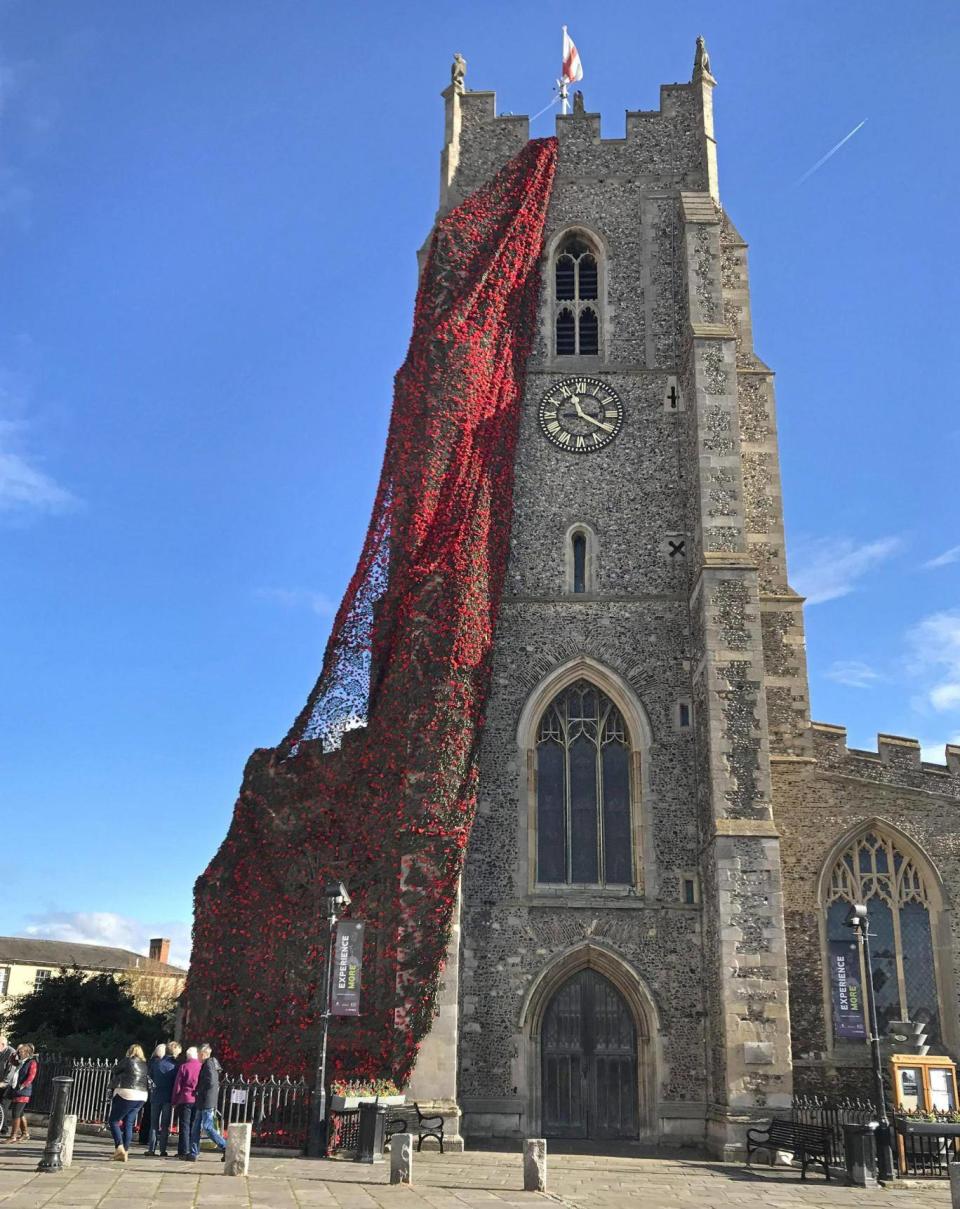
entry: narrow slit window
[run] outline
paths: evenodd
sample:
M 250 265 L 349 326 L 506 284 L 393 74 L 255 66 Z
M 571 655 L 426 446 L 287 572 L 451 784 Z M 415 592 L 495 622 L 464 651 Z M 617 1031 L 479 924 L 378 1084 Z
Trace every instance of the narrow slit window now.
M 586 593 L 586 567 L 587 541 L 585 533 L 579 532 L 572 537 L 573 555 L 573 593 Z

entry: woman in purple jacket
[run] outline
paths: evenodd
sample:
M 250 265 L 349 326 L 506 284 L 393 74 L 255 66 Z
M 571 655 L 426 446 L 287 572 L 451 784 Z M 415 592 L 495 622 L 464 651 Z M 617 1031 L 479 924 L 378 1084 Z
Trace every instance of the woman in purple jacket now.
M 178 1144 L 178 1159 L 189 1161 L 196 1161 L 196 1157 L 192 1154 L 191 1139 L 197 1081 L 202 1066 L 195 1045 L 186 1049 L 186 1057 L 177 1070 L 172 1093 L 172 1104 L 177 1115 L 179 1129 Z

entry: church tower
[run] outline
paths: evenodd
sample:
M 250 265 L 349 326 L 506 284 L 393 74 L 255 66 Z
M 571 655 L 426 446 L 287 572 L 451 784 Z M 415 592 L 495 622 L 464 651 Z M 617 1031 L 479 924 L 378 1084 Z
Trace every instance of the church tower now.
M 190 1031 L 212 1038 L 228 1070 L 312 1075 L 324 1022 L 330 886 L 349 883 L 351 934 L 362 924 L 362 996 L 331 1027 L 325 1080 L 394 1078 L 424 1113 L 443 1113 L 449 1149 L 474 1136 L 688 1141 L 729 1159 L 742 1154 L 746 1127 L 790 1108 L 792 1093 L 872 1095 L 867 1020 L 845 990 L 866 965 L 850 965 L 849 908 L 864 907 L 877 944 L 871 984 L 881 1037 L 918 1024 L 938 1053 L 960 1059 L 960 928 L 950 907 L 960 885 L 960 745 L 946 745 L 946 764 L 924 762 L 917 739 L 880 734 L 877 752 L 848 747 L 843 726 L 810 723 L 801 604 L 786 573 L 773 374 L 754 352 L 745 244 L 721 204 L 712 105 L 715 78 L 699 38 L 690 82 L 663 86 L 656 112 L 627 112 L 625 138 L 605 138 L 579 93 L 551 139 L 530 140 L 528 117 L 496 116 L 494 93 L 467 90 L 459 55 L 446 92 L 439 214 L 425 252 L 408 356 L 397 377 L 383 470 L 363 551 L 331 631 L 319 680 L 285 739 L 250 756 L 227 836 L 197 883 L 194 940 L 185 1004 Z
M 411 1090 L 438 1099 L 457 1097 L 466 1135 L 703 1140 L 718 1154 L 736 1154 L 748 1122 L 789 1106 L 792 1086 L 780 855 L 771 802 L 771 760 L 804 760 L 809 728 L 800 601 L 786 579 L 772 373 L 753 352 L 745 244 L 720 204 L 712 102 L 715 83 L 702 39 L 698 41 L 691 82 L 663 87 L 657 112 L 627 112 L 625 138 L 608 139 L 578 93 L 572 114 L 556 118 L 557 169 L 547 222 L 536 345 L 529 358 L 518 448 L 510 549 L 480 755 L 479 806 L 463 873 L 459 937 L 454 932 L 437 1021 L 422 1050 Z M 441 216 L 493 176 L 530 138 L 527 117 L 496 116 L 494 93 L 467 90 L 457 69 L 445 97 L 446 141 L 441 160 Z

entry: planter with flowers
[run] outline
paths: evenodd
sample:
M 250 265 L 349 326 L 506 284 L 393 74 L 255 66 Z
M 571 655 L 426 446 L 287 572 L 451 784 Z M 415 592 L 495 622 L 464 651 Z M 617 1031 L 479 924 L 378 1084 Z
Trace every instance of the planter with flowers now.
M 905 1136 L 916 1136 L 921 1135 L 954 1138 L 960 1137 L 960 1113 L 956 1110 L 943 1111 L 915 1109 L 908 1111 L 898 1111 L 894 1122 L 896 1131 Z
M 355 1110 L 361 1104 L 377 1101 L 384 1106 L 398 1106 L 404 1104 L 405 1096 L 393 1081 L 386 1079 L 374 1080 L 335 1080 L 331 1085 L 331 1109 L 336 1112 Z

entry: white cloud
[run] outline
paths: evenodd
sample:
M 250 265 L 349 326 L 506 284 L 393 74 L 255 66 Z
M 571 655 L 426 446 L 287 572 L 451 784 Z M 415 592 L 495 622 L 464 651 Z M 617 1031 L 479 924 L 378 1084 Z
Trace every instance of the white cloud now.
M 926 703 L 939 713 L 960 709 L 960 609 L 934 613 L 924 618 L 908 632 L 908 641 L 913 657 L 912 671 L 933 680 L 924 690 Z
M 319 616 L 330 618 L 335 617 L 337 605 L 323 593 L 305 589 L 261 588 L 255 593 L 260 599 L 277 604 L 282 607 L 292 609 L 307 608 Z
M 960 545 L 956 545 L 934 558 L 922 564 L 922 569 L 928 570 L 940 568 L 955 563 L 960 562 Z
M 41 468 L 39 458 L 26 448 L 26 438 L 31 426 L 23 417 L 28 408 L 31 390 L 24 376 L 0 365 L 0 514 L 20 516 L 33 513 L 61 513 L 77 507 L 81 501 Z
M 824 674 L 827 678 L 846 686 L 858 688 L 868 688 L 884 678 L 866 663 L 855 660 L 835 661 Z
M 151 938 L 163 937 L 171 939 L 170 961 L 174 965 L 187 966 L 190 953 L 190 926 L 180 921 L 151 923 L 109 912 L 54 912 L 28 915 L 24 935 L 33 937 L 103 945 L 127 949 L 147 955 Z
M 895 537 L 887 537 L 860 544 L 848 538 L 820 538 L 798 543 L 794 554 L 799 568 L 792 576 L 797 589 L 810 606 L 842 597 L 852 592 L 861 578 L 896 553 L 902 543 Z
M 29 462 L 23 455 L 7 450 L 0 446 L 0 512 L 20 512 L 28 510 L 52 513 L 57 513 L 73 509 L 79 501 L 74 496 L 48 475 Z M 2 440 L 2 425 L 0 425 L 0 440 Z

